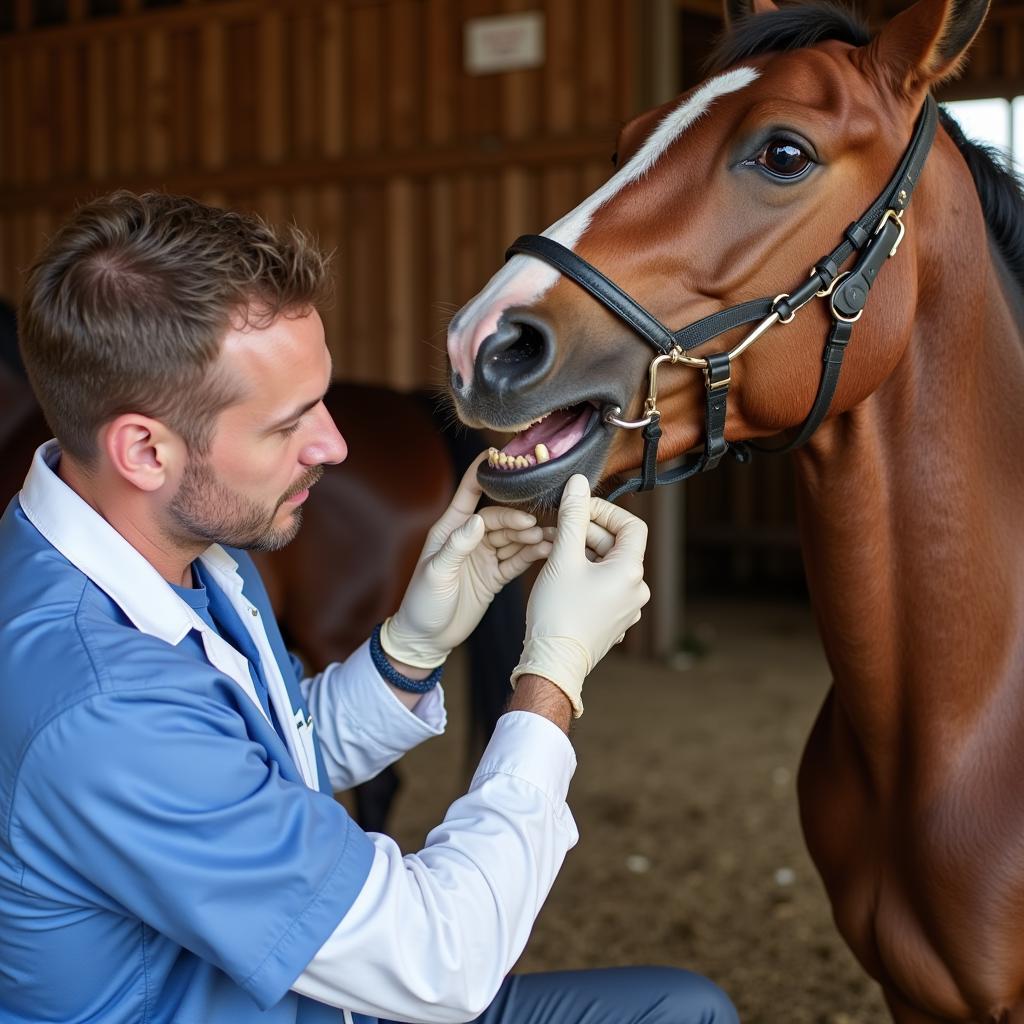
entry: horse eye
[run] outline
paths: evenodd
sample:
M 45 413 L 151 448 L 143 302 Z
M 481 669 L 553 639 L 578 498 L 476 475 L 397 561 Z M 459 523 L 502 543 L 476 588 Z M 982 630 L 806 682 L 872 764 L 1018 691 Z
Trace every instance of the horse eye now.
M 809 155 L 796 143 L 791 140 L 782 138 L 772 138 L 758 156 L 756 162 L 776 177 L 788 179 L 799 177 L 810 167 L 813 162 Z

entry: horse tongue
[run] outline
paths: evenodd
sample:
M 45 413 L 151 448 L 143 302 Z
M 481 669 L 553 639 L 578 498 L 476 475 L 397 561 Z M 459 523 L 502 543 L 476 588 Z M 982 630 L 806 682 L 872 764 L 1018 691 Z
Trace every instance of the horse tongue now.
M 538 423 L 532 425 L 509 441 L 502 450 L 507 455 L 512 456 L 534 454 L 537 444 L 545 444 L 553 458 L 569 450 L 582 437 L 585 427 L 589 406 L 582 404 L 569 409 L 556 410 Z

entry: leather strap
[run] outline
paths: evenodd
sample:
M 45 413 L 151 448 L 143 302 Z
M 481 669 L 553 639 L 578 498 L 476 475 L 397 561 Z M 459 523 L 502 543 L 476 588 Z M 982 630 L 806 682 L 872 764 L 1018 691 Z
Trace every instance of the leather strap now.
M 781 300 L 756 299 L 724 309 L 673 332 L 599 270 L 553 239 L 540 235 L 522 235 L 507 249 L 506 260 L 516 254 L 532 255 L 553 266 L 591 294 L 664 356 L 677 346 L 685 350 L 697 347 L 736 327 L 767 318 L 774 310 L 785 322 L 817 294 L 826 292 L 841 275 L 841 268 L 856 251 L 862 253 L 850 272 L 836 285 L 831 297 L 834 325 L 823 351 L 823 370 L 813 407 L 794 440 L 780 449 L 758 449 L 787 452 L 806 442 L 827 414 L 836 389 L 853 322 L 860 316 L 875 278 L 902 238 L 903 226 L 898 217 L 907 208 L 934 139 L 938 121 L 938 106 L 930 94 L 926 99 L 904 156 L 884 189 L 864 214 L 847 228 L 842 242 L 814 266 L 810 278 Z M 717 466 L 727 451 L 746 462 L 750 445 L 726 442 L 724 435 L 729 383 L 729 357 L 725 353 L 707 356 L 705 452 L 697 460 L 657 477 L 657 451 L 662 432 L 657 414 L 644 429 L 644 454 L 641 476 L 628 481 L 610 494 L 609 501 L 623 494 L 672 483 Z
M 768 447 L 752 442 L 747 443 L 760 453 L 781 454 L 792 451 L 806 443 L 824 420 L 834 396 L 847 346 L 852 334 L 853 323 L 849 321 L 835 321 L 824 348 L 823 355 L 823 370 L 816 396 L 809 413 L 795 438 L 781 447 Z
M 701 471 L 715 469 L 730 447 L 724 436 L 727 411 L 727 401 L 730 384 L 730 360 L 727 354 L 721 353 L 707 356 L 705 419 L 706 426 L 704 464 Z
M 559 243 L 543 235 L 524 235 L 515 240 L 506 252 L 506 260 L 517 254 L 533 255 L 550 264 L 591 294 L 662 354 L 667 354 L 676 343 L 672 332 L 617 285 L 589 263 Z
M 653 413 L 650 421 L 643 429 L 644 448 L 641 471 L 641 476 L 638 489 L 642 491 L 652 490 L 658 485 L 657 474 L 657 463 L 658 447 L 662 434 L 660 423 L 660 413 Z

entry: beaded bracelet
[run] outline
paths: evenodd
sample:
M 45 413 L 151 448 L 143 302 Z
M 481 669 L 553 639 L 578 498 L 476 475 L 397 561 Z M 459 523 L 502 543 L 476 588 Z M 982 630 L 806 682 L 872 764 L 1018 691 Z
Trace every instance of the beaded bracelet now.
M 398 672 L 389 661 L 380 643 L 380 637 L 382 624 L 378 624 L 372 631 L 370 639 L 370 654 L 374 665 L 380 674 L 388 683 L 397 688 L 404 691 L 417 694 L 424 694 L 435 688 L 441 679 L 443 668 L 443 664 L 436 667 L 431 674 L 422 680 L 413 680 Z

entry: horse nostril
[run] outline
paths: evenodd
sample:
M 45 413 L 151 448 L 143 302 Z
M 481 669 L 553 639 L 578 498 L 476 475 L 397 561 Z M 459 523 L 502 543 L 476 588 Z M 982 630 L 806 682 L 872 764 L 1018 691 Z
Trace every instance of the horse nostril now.
M 550 329 L 542 321 L 520 317 L 516 319 L 503 318 L 499 322 L 496 331 L 484 340 L 479 349 L 476 362 L 476 374 L 482 388 L 495 392 L 501 392 L 530 385 L 544 376 L 552 366 L 555 348 Z

